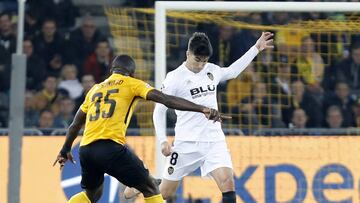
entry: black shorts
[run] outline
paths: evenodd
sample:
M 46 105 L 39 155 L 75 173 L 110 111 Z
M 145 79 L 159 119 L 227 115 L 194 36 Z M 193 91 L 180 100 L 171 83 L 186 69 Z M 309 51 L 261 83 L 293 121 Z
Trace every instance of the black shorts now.
M 81 187 L 85 189 L 94 189 L 100 186 L 104 180 L 104 172 L 114 177 L 123 184 L 127 186 L 133 187 L 145 182 L 149 177 L 149 171 L 144 166 L 143 162 L 131 151 L 125 146 L 117 143 L 111 140 L 99 140 L 97 141 L 85 146 L 81 146 L 79 151 L 82 174 Z

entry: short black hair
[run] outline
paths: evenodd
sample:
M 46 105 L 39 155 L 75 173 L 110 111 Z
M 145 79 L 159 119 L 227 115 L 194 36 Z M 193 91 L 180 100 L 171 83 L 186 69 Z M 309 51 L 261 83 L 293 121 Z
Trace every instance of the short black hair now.
M 208 37 L 205 33 L 199 32 L 195 32 L 189 40 L 188 49 L 191 52 L 196 56 L 204 56 L 209 57 L 212 55 L 213 51 L 210 41 Z
M 12 15 L 10 12 L 6 11 L 0 13 L 0 17 L 7 16 L 8 16 L 8 17 L 11 21 Z
M 57 23 L 55 19 L 53 18 L 47 18 L 43 20 L 42 25 L 43 27 L 46 23 L 50 23 L 49 22 L 54 24 L 55 26 L 56 27 L 57 27 Z
M 134 74 L 136 67 L 135 62 L 130 56 L 126 55 L 120 55 L 113 58 L 111 65 L 111 72 L 113 72 L 120 73 L 124 75 L 131 76 Z

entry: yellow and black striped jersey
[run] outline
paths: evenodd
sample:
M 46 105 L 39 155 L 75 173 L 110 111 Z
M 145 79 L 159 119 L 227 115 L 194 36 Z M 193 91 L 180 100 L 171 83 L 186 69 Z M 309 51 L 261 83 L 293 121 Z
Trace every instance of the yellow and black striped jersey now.
M 97 140 L 104 139 L 110 139 L 120 144 L 125 144 L 125 134 L 138 99 L 142 98 L 145 99 L 149 91 L 154 88 L 142 81 L 131 77 L 118 74 L 112 74 L 111 76 L 101 83 L 94 85 L 87 95 L 83 103 L 80 108 L 86 114 L 86 121 L 84 133 L 80 145 L 81 146 L 87 145 Z

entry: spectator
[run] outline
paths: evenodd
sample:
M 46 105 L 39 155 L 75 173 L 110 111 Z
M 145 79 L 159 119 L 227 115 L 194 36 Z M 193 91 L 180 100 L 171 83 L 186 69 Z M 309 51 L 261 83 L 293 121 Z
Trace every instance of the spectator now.
M 210 31 L 209 36 L 210 40 L 214 42 L 213 45 L 213 54 L 210 60 L 212 62 L 213 62 L 220 65 L 218 66 L 226 67 L 230 65 L 241 56 L 240 52 L 239 51 L 239 47 L 241 47 L 239 43 L 238 37 L 234 36 L 236 35 L 236 31 L 234 27 L 227 25 L 219 25 L 221 26 L 216 26 Z
M 299 48 L 301 45 L 301 41 L 304 37 L 309 35 L 306 31 L 302 30 L 284 29 L 285 30 L 280 30 L 276 32 L 274 41 L 276 44 L 277 50 L 282 54 L 288 54 L 289 60 L 291 62 L 293 62 L 299 52 Z M 293 16 L 287 12 L 275 12 L 273 16 L 273 22 L 270 24 L 285 25 L 289 23 L 290 23 L 296 19 Z
M 69 98 L 69 94 L 67 90 L 63 89 L 59 88 L 61 89 L 57 89 L 56 96 L 56 98 L 55 99 L 51 105 L 50 109 L 53 113 L 55 118 L 58 114 L 59 116 L 60 110 L 60 105 L 62 100 L 66 98 Z
M 306 125 L 308 118 L 304 110 L 300 108 L 293 110 L 291 121 L 290 127 L 295 128 L 306 128 Z
M 13 27 L 12 29 L 11 15 L 8 13 L 5 12 L 0 14 L 0 46 L 4 48 L 5 49 L 5 53 L 7 57 L 10 57 L 12 53 L 14 53 L 16 49 L 16 37 L 14 34 Z
M 48 75 L 43 82 L 43 89 L 38 92 L 35 97 L 36 99 L 36 103 L 37 109 L 41 111 L 42 110 L 46 108 L 50 108 L 53 103 L 54 103 L 57 95 L 57 78 L 51 75 Z
M 34 47 L 35 53 L 43 58 L 46 64 L 48 74 L 56 75 L 58 77 L 60 73 L 62 65 L 63 51 L 64 39 L 57 33 L 57 29 L 56 24 L 54 20 L 49 19 L 44 21 L 42 25 L 42 29 L 40 34 L 35 37 L 33 41 L 34 43 Z
M 31 91 L 27 90 L 25 94 L 25 102 L 24 107 L 25 111 L 24 116 L 24 126 L 27 128 L 31 128 L 36 127 L 37 123 L 39 119 L 39 111 L 36 110 L 35 106 L 34 93 Z
M 11 63 L 11 58 L 6 52 L 5 48 L 0 45 L 0 91 L 5 92 L 7 92 L 8 91 L 10 86 L 11 70 L 10 61 Z
M 271 88 L 271 94 L 275 102 L 278 103 L 285 105 L 288 105 L 291 94 L 291 83 L 297 79 L 297 72 L 295 68 L 291 67 L 290 63 L 287 56 L 285 55 L 280 55 L 282 54 L 278 55 L 276 63 L 275 62 L 276 68 L 276 74 L 272 74 L 272 76 L 270 80 Z
M 1 92 L 0 93 L 0 127 L 2 127 L 3 128 L 8 126 L 8 122 L 9 106 L 9 98 L 8 94 Z
M 26 65 L 27 67 L 26 72 L 26 88 L 32 90 L 39 90 L 41 87 L 41 83 L 39 83 L 39 82 L 44 80 L 46 73 L 46 68 L 45 63 L 41 58 L 34 54 L 32 41 L 28 39 L 25 39 L 23 43 L 23 51 L 27 58 Z
M 338 64 L 336 68 L 337 76 L 337 80 L 340 81 L 347 81 L 350 86 L 351 90 L 360 90 L 360 43 L 355 43 L 357 44 L 352 44 L 350 50 L 350 57 L 342 61 Z
M 238 53 L 237 57 L 243 55 L 249 48 L 255 44 L 258 38 L 261 34 L 262 33 L 258 30 L 252 29 L 242 29 L 239 35 L 235 37 L 238 41 L 237 45 L 235 49 L 238 50 L 237 55 Z M 258 13 L 254 12 L 256 13 L 252 13 L 246 18 L 246 22 L 253 24 L 261 25 L 263 21 L 262 18 L 261 13 Z
M 313 97 L 306 92 L 305 91 L 305 87 L 303 82 L 299 80 L 298 81 L 294 81 L 291 85 L 291 95 L 290 104 L 286 106 L 282 109 L 282 117 L 285 124 L 287 125 L 290 123 L 292 114 L 294 110 L 299 108 L 303 109 L 308 117 L 307 127 L 321 127 L 322 121 L 323 116 L 322 118 L 321 106 L 317 103 Z
M 77 65 L 77 67 L 81 67 L 87 57 L 95 51 L 96 46 L 98 42 L 106 40 L 102 33 L 98 30 L 92 17 L 90 16 L 84 16 L 81 23 L 81 26 L 70 33 L 70 37 L 69 37 L 66 54 L 67 54 L 66 58 L 68 59 L 70 63 L 73 63 Z M 83 73 L 79 71 L 80 75 Z
M 66 90 L 67 90 L 71 99 L 75 99 L 81 96 L 83 89 L 82 85 L 81 84 L 77 78 L 77 69 L 75 65 L 71 64 L 67 64 L 63 66 L 61 74 L 62 79 L 63 80 L 59 82 L 58 88 L 62 88 Z
M 37 127 L 43 129 L 54 128 L 54 115 L 52 111 L 46 109 L 42 111 L 41 111 L 37 125 Z
M 38 16 L 38 14 L 34 13 L 34 12 L 30 10 L 26 12 L 25 17 L 25 23 L 24 27 L 25 35 L 27 38 L 32 39 L 37 35 L 38 35 L 40 30 L 41 30 L 41 25 Z
M 239 104 L 241 100 L 251 95 L 251 89 L 254 84 L 259 81 L 259 77 L 255 71 L 255 65 L 254 63 L 250 63 L 248 67 L 236 78 L 232 80 L 229 80 L 228 83 L 226 93 L 226 99 L 228 107 L 230 110 L 235 106 Z M 220 104 L 226 102 L 219 102 Z M 220 98 L 220 100 L 223 99 L 224 98 Z
M 75 112 L 79 108 L 85 99 L 86 95 L 91 88 L 95 85 L 95 81 L 93 76 L 91 75 L 84 75 L 81 80 L 81 82 L 83 89 L 81 96 L 76 99 L 75 102 L 76 103 L 75 108 Z
M 352 98 L 350 94 L 350 92 L 349 85 L 345 82 L 337 82 L 335 88 L 335 94 L 331 94 L 325 99 L 324 100 L 324 110 L 326 110 L 331 106 L 337 106 L 340 108 L 342 115 L 343 119 L 343 123 L 341 124 L 345 127 L 349 127 L 355 125 L 355 120 L 354 115 L 352 111 L 352 106 L 353 106 L 355 102 Z
M 360 126 L 360 98 L 358 98 L 356 102 L 354 104 L 352 109 L 353 109 L 355 120 L 356 125 L 354 126 L 359 128 Z
M 74 117 L 74 113 L 73 115 L 75 105 L 74 101 L 70 98 L 63 98 L 60 102 L 59 114 L 55 117 L 54 122 L 54 127 L 59 128 L 68 128 Z
M 108 66 L 112 57 L 111 50 L 108 42 L 106 41 L 99 41 L 97 44 L 95 52 L 89 56 L 87 58 L 84 65 L 84 70 L 85 74 L 90 74 L 94 76 L 96 83 L 100 82 L 105 79 L 108 73 L 109 73 Z
M 252 92 L 252 96 L 243 99 L 238 107 L 234 107 L 231 114 L 238 115 L 233 117 L 233 120 L 235 124 L 239 123 L 247 126 L 251 128 L 255 127 L 277 127 L 282 126 L 282 123 L 277 120 L 278 115 L 277 110 L 273 104 L 270 97 L 267 96 L 267 91 L 266 84 L 262 83 L 256 83 L 253 87 Z
M 330 128 L 340 128 L 344 127 L 343 124 L 343 118 L 341 110 L 338 106 L 331 106 L 327 109 L 326 114 L 326 119 L 327 127 Z
M 310 91 L 310 92 L 314 92 L 318 93 L 322 91 L 321 85 L 320 85 L 322 81 L 324 72 L 324 63 L 322 57 L 315 51 L 315 47 L 313 39 L 309 36 L 306 36 L 301 39 L 301 50 L 300 55 L 296 60 L 296 66 L 299 73 L 302 78 Z
M 43 18 L 51 18 L 55 20 L 59 27 L 60 28 L 69 28 L 73 27 L 75 23 L 75 19 L 78 15 L 78 9 L 73 5 L 72 0 L 48 0 L 44 1 L 34 0 L 29 0 L 28 3 L 29 10 L 34 13 L 40 13 Z

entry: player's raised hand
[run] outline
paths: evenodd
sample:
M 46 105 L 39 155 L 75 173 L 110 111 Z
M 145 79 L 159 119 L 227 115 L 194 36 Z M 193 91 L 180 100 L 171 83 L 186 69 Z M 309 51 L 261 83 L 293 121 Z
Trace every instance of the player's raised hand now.
M 258 50 L 261 51 L 265 49 L 274 48 L 272 36 L 273 38 L 274 34 L 270 32 L 262 32 L 262 35 L 260 37 L 257 41 L 255 45 Z
M 68 160 L 72 161 L 70 162 L 74 164 L 76 163 L 71 153 L 72 152 L 62 153 L 60 152 L 57 157 L 54 163 L 53 164 L 54 167 L 56 164 L 57 163 L 59 163 L 60 167 L 60 171 L 63 168 L 67 160 Z
M 210 108 L 206 108 L 202 111 L 209 120 L 213 120 L 215 122 L 217 121 L 222 122 L 222 119 L 231 119 L 232 117 L 227 115 L 221 114 L 215 109 Z
M 163 142 L 161 144 L 161 151 L 163 155 L 167 157 L 168 156 L 171 154 L 171 146 L 169 142 L 167 141 Z

